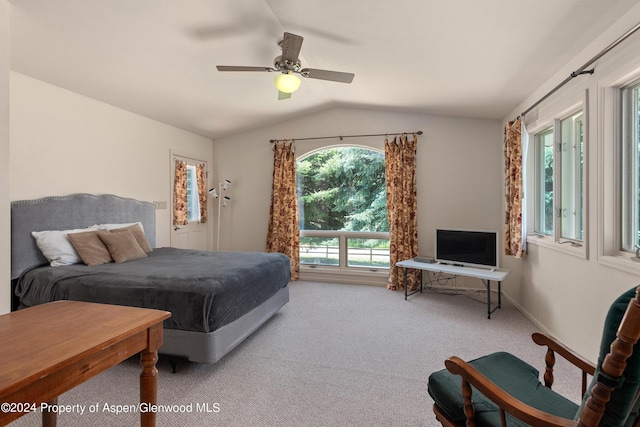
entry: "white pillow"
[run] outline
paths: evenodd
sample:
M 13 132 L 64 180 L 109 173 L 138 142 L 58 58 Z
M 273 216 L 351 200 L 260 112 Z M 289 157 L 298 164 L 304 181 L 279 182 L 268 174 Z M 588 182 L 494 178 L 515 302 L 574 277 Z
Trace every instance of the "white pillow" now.
M 133 225 L 138 224 L 144 233 L 144 229 L 143 226 L 141 222 L 134 222 L 132 223 L 125 223 L 103 224 L 99 224 L 92 226 L 101 229 L 111 230 L 116 229 L 128 227 Z
M 55 230 L 35 231 L 31 233 L 34 238 L 39 249 L 52 266 L 68 265 L 82 263 L 81 259 L 68 238 L 66 234 L 82 232 L 98 229 L 92 226 L 83 229 L 61 230 Z

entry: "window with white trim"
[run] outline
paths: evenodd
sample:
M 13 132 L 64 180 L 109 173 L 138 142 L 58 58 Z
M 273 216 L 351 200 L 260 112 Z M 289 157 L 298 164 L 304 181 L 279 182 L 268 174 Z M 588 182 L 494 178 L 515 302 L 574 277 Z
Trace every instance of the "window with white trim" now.
M 534 230 L 537 233 L 547 235 L 553 235 L 553 220 L 554 216 L 553 199 L 553 189 L 554 185 L 553 174 L 553 162 L 554 158 L 553 151 L 553 128 L 551 127 L 541 132 L 536 134 L 534 138 L 535 150 L 535 199 Z
M 622 162 L 621 191 L 621 250 L 629 252 L 635 252 L 640 244 L 640 115 L 640 80 L 622 89 L 622 141 L 621 158 Z
M 370 148 L 347 146 L 337 146 L 318 150 L 298 159 L 296 165 L 298 184 L 300 222 L 300 263 L 309 267 L 350 268 L 365 268 L 371 270 L 388 269 L 390 260 L 389 236 L 386 203 L 386 189 L 384 153 Z
M 560 238 L 576 241 L 582 241 L 584 231 L 583 210 L 584 178 L 583 174 L 584 152 L 584 115 L 581 111 L 560 121 L 560 138 L 558 150 L 560 154 L 561 171 L 560 192 L 560 201 L 558 215 L 560 219 Z
M 535 171 L 534 198 L 534 230 L 536 234 L 550 236 L 557 242 L 572 242 L 579 247 L 584 237 L 584 125 L 584 112 L 580 110 L 565 117 L 555 119 L 553 125 L 539 132 L 534 135 L 534 167 Z
M 199 222 L 201 218 L 200 202 L 199 198 L 197 178 L 196 165 L 189 163 L 187 165 L 187 202 L 188 222 Z

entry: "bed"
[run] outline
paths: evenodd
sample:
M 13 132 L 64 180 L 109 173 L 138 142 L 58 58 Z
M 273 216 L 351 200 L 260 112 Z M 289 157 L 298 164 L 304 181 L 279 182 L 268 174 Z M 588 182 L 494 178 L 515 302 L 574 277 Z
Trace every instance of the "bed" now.
M 11 203 L 11 276 L 13 297 L 12 308 L 17 309 L 60 299 L 65 299 L 153 308 L 170 311 L 173 315 L 164 322 L 164 343 L 159 353 L 186 358 L 192 362 L 215 363 L 257 329 L 289 301 L 290 260 L 283 254 L 255 252 L 211 252 L 169 248 L 156 248 L 155 207 L 152 203 L 111 195 L 74 194 L 67 196 L 15 201 Z M 140 226 L 150 247 L 146 256 L 124 262 L 113 262 L 97 265 L 86 265 L 82 262 L 51 267 L 31 233 L 46 230 L 83 229 L 97 225 L 136 224 Z

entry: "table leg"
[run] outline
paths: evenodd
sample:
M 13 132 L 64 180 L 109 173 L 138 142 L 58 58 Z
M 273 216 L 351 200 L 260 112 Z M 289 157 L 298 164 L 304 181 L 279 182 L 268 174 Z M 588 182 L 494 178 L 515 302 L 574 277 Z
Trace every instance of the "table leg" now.
M 487 280 L 487 305 L 488 319 L 490 319 L 491 313 L 491 281 L 489 280 Z
M 157 405 L 157 378 L 158 372 L 156 365 L 158 358 L 158 349 L 162 346 L 163 336 L 162 322 L 150 327 L 148 331 L 148 347 L 140 353 L 140 362 L 143 368 L 140 377 L 140 402 L 145 404 L 149 407 Z M 141 427 L 155 427 L 156 423 L 156 413 L 155 408 L 150 408 L 153 409 L 145 412 L 141 412 Z
M 156 412 L 151 406 L 157 404 L 157 377 L 158 371 L 156 367 L 156 363 L 158 359 L 157 351 L 153 351 L 143 350 L 141 354 L 140 362 L 143 368 L 140 377 L 140 402 L 145 404 L 141 413 L 141 427 L 154 427 L 156 424 Z
M 57 412 L 48 410 L 43 410 L 42 415 L 42 427 L 57 427 Z M 49 405 L 57 405 L 58 401 L 57 397 L 46 403 Z
M 405 295 L 405 299 L 406 301 L 408 296 L 407 289 L 407 283 L 408 281 L 407 276 L 408 272 L 408 268 L 404 267 L 406 268 L 403 268 L 404 272 L 404 287 Z

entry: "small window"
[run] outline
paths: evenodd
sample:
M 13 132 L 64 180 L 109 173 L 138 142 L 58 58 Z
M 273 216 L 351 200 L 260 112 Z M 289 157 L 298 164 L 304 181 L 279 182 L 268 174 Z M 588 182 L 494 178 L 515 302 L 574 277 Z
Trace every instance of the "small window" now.
M 389 239 L 373 239 L 351 238 L 347 238 L 347 266 L 353 267 L 389 268 L 390 262 L 390 244 Z
M 560 138 L 558 150 L 560 154 L 561 170 L 560 195 L 561 199 L 558 207 L 560 220 L 560 238 L 579 241 L 583 241 L 583 163 L 584 141 L 584 114 L 580 112 L 560 121 Z
M 583 111 L 578 111 L 567 117 L 554 120 L 554 125 L 536 134 L 534 138 L 535 155 L 534 159 L 535 173 L 534 231 L 538 234 L 552 236 L 555 241 L 567 241 L 579 244 L 584 240 L 584 202 L 583 198 L 584 190 L 584 116 Z
M 553 197 L 554 193 L 553 188 L 554 183 L 553 178 L 553 128 L 549 128 L 535 135 L 535 191 L 536 197 L 535 204 L 536 208 L 535 213 L 535 232 L 540 234 L 553 235 Z
M 201 218 L 200 203 L 199 199 L 198 190 L 196 166 L 191 164 L 187 164 L 187 200 L 188 222 L 199 222 Z
M 621 207 L 621 246 L 623 251 L 635 252 L 640 241 L 640 148 L 640 81 L 622 89 L 623 112 L 622 127 L 622 177 L 621 184 L 622 188 Z
M 300 238 L 300 262 L 303 264 L 329 266 L 339 266 L 339 238 L 331 236 L 329 237 L 314 237 L 304 236 Z

